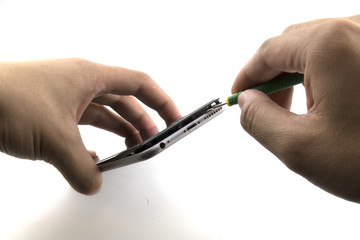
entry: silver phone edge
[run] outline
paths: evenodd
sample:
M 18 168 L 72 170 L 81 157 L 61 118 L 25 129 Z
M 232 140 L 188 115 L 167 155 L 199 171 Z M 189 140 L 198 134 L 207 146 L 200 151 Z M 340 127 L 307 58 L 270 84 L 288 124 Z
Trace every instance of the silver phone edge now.
M 102 172 L 122 167 L 147 160 L 153 157 L 166 149 L 195 130 L 199 128 L 226 110 L 221 104 L 220 106 L 216 106 L 211 110 L 205 113 L 201 116 L 188 124 L 169 136 L 159 143 L 147 149 L 142 152 L 129 156 L 125 157 L 113 162 L 105 162 L 99 166 L 98 166 Z

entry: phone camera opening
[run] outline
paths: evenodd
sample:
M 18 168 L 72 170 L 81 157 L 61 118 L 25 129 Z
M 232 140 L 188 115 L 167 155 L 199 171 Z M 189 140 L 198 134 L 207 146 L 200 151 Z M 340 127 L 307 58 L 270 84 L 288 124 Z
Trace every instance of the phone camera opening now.
M 166 144 L 163 142 L 160 143 L 160 148 L 163 149 L 166 147 Z

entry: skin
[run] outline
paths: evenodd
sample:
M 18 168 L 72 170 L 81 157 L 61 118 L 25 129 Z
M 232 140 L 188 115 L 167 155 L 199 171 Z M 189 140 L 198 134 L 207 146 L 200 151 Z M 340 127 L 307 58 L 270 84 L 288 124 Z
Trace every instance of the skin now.
M 89 124 L 115 133 L 125 138 L 126 146 L 132 146 L 155 134 L 158 130 L 154 122 L 134 97 L 156 110 L 159 114 L 168 124 L 180 118 L 180 113 L 172 100 L 149 76 L 144 73 L 113 66 L 107 66 L 81 59 L 56 59 L 50 60 L 26 62 L 0 63 L 0 150 L 10 155 L 20 158 L 44 160 L 57 168 L 73 188 L 82 194 L 94 194 L 100 190 L 102 182 L 102 176 L 95 162 L 97 158 L 95 153 L 87 151 L 82 141 L 78 128 L 78 124 Z M 115 111 L 110 111 L 106 106 L 110 107 Z
M 360 97 L 360 15 L 347 18 L 323 19 L 291 26 L 281 35 L 268 40 L 262 45 L 254 56 L 238 75 L 232 87 L 234 93 L 270 80 L 283 73 L 299 72 L 305 75 L 304 85 L 306 92 L 308 113 L 300 115 L 290 112 L 292 89 L 275 94 L 270 97 L 258 91 L 249 90 L 239 96 L 239 104 L 242 110 L 241 123 L 245 130 L 273 153 L 291 169 L 326 191 L 351 201 L 360 202 Z M 99 191 L 102 181 L 101 174 L 95 163 L 97 154 L 86 150 L 78 129 L 78 124 L 89 124 L 115 133 L 124 137 L 127 146 L 131 146 L 158 132 L 155 124 L 133 96 L 157 111 L 168 124 L 180 118 L 180 113 L 168 95 L 146 74 L 118 67 L 107 66 L 80 59 L 59 59 L 33 62 L 0 63 L 0 150 L 16 157 L 31 159 L 42 159 L 54 165 L 63 175 L 74 189 L 85 194 L 93 194 Z M 104 107 L 109 105 L 117 114 Z
M 360 15 L 346 18 L 324 19 L 293 25 L 286 29 L 283 34 L 265 41 L 253 57 L 244 67 L 237 76 L 232 88 L 233 93 L 270 80 L 283 73 L 299 72 L 304 74 L 304 85 L 306 92 L 308 110 L 306 114 L 297 115 L 289 111 L 291 105 L 292 89 L 275 94 L 270 97 L 256 90 L 249 90 L 239 96 L 239 104 L 242 110 L 241 117 L 241 124 L 246 131 L 275 155 L 287 166 L 295 172 L 303 176 L 311 182 L 330 193 L 351 201 L 360 202 L 360 54 Z

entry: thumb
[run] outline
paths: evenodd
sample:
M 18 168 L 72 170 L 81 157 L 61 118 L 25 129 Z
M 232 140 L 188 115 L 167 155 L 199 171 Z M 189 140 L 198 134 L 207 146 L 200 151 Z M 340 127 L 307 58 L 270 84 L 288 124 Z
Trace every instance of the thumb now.
M 268 96 L 260 91 L 254 90 L 247 90 L 240 95 L 238 101 L 240 107 L 242 111 L 241 114 L 241 124 L 244 129 L 261 144 L 278 157 L 282 159 L 291 147 L 291 143 L 299 136 L 296 132 L 296 114 L 292 113 L 286 109 L 281 107 Z
M 73 132 L 63 137 L 67 139 L 61 141 L 57 141 L 57 147 L 56 151 L 53 151 L 49 157 L 51 164 L 55 166 L 73 188 L 80 193 L 90 195 L 97 193 L 100 189 L 102 184 L 102 176 L 100 171 L 92 157 L 91 153 L 87 151 L 80 137 L 80 133 Z

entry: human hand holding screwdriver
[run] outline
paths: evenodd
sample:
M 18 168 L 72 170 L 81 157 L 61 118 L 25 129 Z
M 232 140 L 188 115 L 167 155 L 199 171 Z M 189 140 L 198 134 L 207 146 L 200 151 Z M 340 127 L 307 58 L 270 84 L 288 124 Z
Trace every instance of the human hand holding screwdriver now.
M 0 63 L 0 150 L 10 155 L 21 158 L 45 160 L 56 167 L 75 190 L 85 194 L 93 194 L 99 191 L 102 183 L 101 173 L 95 163 L 96 153 L 87 151 L 82 141 L 77 124 L 89 124 L 115 133 L 125 138 L 126 145 L 131 146 L 136 144 L 158 132 L 157 127 L 150 117 L 133 96 L 158 112 L 168 125 L 181 117 L 177 107 L 168 95 L 146 74 L 118 67 L 107 66 L 80 59 L 57 59 L 50 60 L 26 62 Z M 104 105 L 110 106 L 117 114 L 107 109 Z
M 277 157 L 288 167 L 321 188 L 333 194 L 352 201 L 360 202 L 360 51 L 360 15 L 346 18 L 322 19 L 290 26 L 279 36 L 266 40 L 253 57 L 239 73 L 232 87 L 233 93 L 249 88 L 272 79 L 280 74 L 298 72 L 304 74 L 304 84 L 307 100 L 308 113 L 298 115 L 289 111 L 291 104 L 292 88 L 275 94 L 270 97 L 260 91 L 248 90 L 241 94 L 239 98 L 239 104 L 242 110 L 241 117 L 241 123 L 244 129 Z

